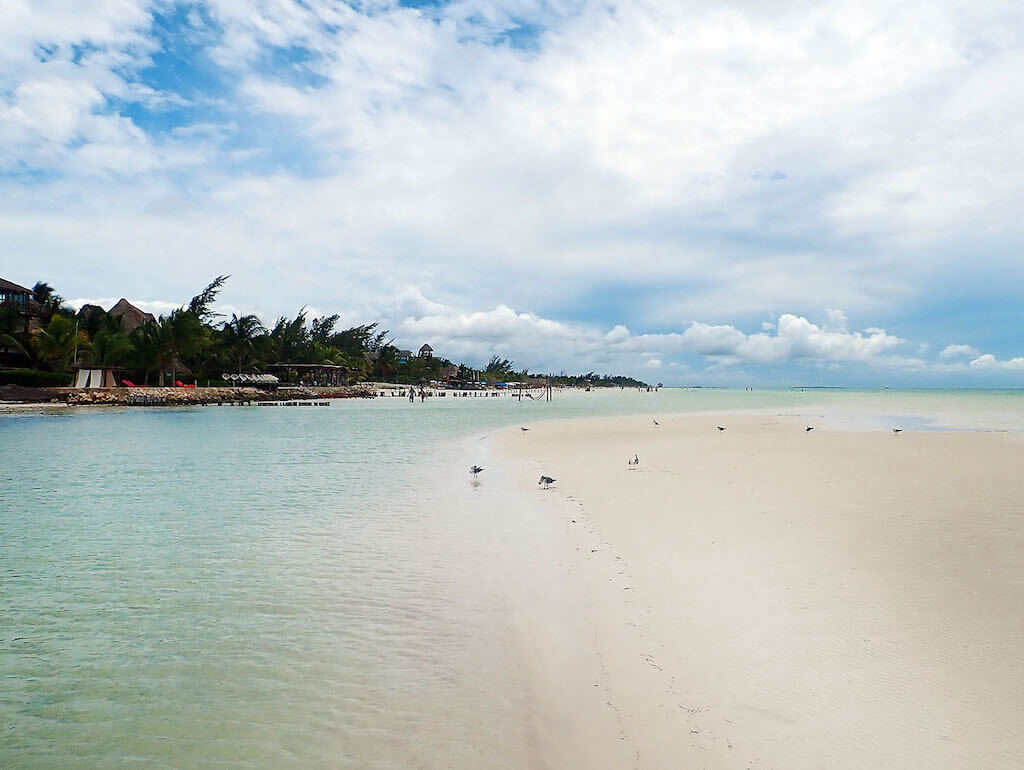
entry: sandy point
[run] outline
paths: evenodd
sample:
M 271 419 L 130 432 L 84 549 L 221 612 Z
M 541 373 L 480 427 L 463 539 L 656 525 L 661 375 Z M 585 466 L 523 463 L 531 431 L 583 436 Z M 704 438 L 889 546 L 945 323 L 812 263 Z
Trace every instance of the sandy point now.
M 1002 434 L 959 432 L 919 433 L 808 431 L 799 419 L 733 415 L 660 418 L 656 430 L 649 419 L 633 417 L 541 423 L 528 432 L 512 429 L 495 438 L 499 457 L 521 476 L 523 494 L 535 494 L 540 472 L 559 479 L 542 502 L 562 521 L 569 545 L 559 572 L 558 603 L 541 601 L 521 614 L 539 754 L 549 767 L 732 768 L 1016 768 L 1024 766 L 1024 643 L 1024 443 Z

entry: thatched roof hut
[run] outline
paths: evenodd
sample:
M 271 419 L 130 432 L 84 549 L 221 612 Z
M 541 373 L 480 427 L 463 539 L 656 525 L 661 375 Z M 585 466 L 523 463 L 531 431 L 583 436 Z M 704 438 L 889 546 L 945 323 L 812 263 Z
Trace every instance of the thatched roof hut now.
M 122 321 L 122 327 L 125 333 L 129 334 L 137 328 L 147 322 L 155 322 L 155 317 L 151 314 L 143 311 L 131 304 L 126 299 L 122 298 L 108 311 L 108 315 L 115 316 L 120 316 Z

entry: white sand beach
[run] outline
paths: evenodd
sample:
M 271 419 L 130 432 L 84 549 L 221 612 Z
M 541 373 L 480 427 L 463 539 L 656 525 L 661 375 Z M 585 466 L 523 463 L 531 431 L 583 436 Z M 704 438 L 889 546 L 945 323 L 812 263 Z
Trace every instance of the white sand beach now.
M 1017 768 L 1024 764 L 1024 444 L 1011 434 L 952 432 L 839 432 L 820 425 L 810 432 L 791 418 L 705 415 L 652 419 L 635 417 L 541 423 L 495 436 L 495 450 L 561 522 L 569 546 L 546 601 L 520 607 L 518 623 L 527 653 L 538 764 L 554 768 Z M 535 483 L 542 472 L 557 479 L 547 492 Z M 634 471 L 626 463 L 635 453 L 641 462 Z

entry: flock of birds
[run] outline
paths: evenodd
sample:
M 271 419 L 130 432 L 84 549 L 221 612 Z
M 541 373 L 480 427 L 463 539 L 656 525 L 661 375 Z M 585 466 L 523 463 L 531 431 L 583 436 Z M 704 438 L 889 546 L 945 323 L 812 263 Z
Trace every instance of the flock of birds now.
M 557 480 L 547 475 L 541 475 L 537 485 L 543 485 L 544 490 L 548 488 Z M 634 470 L 638 469 L 640 463 L 638 455 L 635 453 L 633 457 L 627 459 L 627 466 L 629 470 Z M 478 474 L 485 470 L 483 467 L 473 464 L 470 469 L 471 474 L 475 479 Z M 891 431 L 897 436 L 904 430 L 894 426 Z M 726 427 L 721 425 L 716 425 L 717 430 L 720 432 L 726 431 Z M 810 432 L 814 430 L 814 426 L 805 426 L 805 432 Z M 655 427 L 659 427 L 660 423 L 656 419 L 652 419 Z M 526 432 L 530 430 L 528 427 L 521 427 L 521 432 Z

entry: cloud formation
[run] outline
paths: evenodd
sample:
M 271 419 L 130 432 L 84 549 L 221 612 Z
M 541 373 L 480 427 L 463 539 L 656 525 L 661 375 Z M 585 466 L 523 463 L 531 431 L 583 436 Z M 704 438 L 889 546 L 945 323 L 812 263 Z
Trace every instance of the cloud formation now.
M 863 362 L 907 368 L 902 339 L 942 351 L 928 371 L 957 372 L 963 358 L 1011 361 L 1020 351 L 1008 332 L 1012 304 L 997 289 L 1024 279 L 1024 228 L 1017 211 L 1024 166 L 1019 149 L 1024 111 L 1015 83 L 1024 59 L 1024 8 L 1013 2 L 801 2 L 650 3 L 643 0 L 465 0 L 414 7 L 391 0 L 211 0 L 204 2 L 97 0 L 85 11 L 60 2 L 16 0 L 0 8 L 0 193 L 8 203 L 0 214 L 4 277 L 24 283 L 45 279 L 65 294 L 187 299 L 218 273 L 232 273 L 226 302 L 275 317 L 309 303 L 357 322 L 384 318 L 470 346 L 469 331 L 522 346 L 525 358 L 544 359 L 538 340 L 580 329 L 578 351 L 613 362 L 629 344 L 652 348 L 629 357 L 630 365 L 782 366 L 822 360 L 852 371 Z M 404 286 L 414 286 L 448 313 L 400 307 Z M 950 317 L 943 307 L 988 306 L 992 318 Z M 847 315 L 870 323 L 852 334 Z

